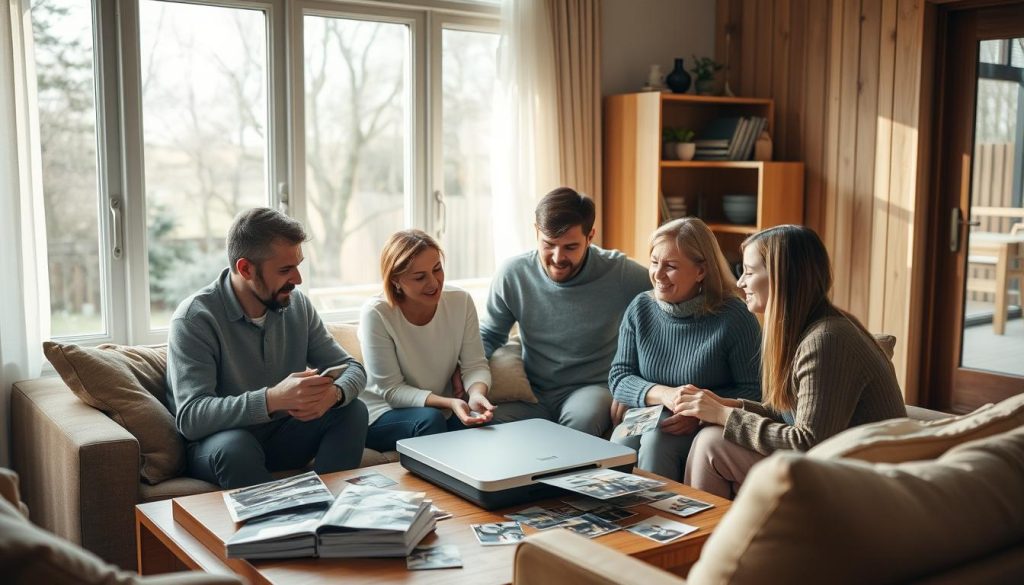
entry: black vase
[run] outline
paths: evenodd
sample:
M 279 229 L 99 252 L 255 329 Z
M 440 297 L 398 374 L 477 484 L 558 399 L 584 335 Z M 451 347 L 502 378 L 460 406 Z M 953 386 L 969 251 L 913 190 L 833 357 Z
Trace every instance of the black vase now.
M 684 59 L 677 57 L 674 61 L 674 68 L 665 78 L 666 83 L 673 93 L 685 93 L 689 88 L 691 84 L 691 77 L 684 67 Z

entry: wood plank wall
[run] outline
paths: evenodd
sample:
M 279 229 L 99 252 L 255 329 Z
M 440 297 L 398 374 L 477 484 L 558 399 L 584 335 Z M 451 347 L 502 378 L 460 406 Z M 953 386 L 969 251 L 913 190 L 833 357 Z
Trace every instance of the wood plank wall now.
M 924 241 L 914 237 L 918 176 L 917 168 L 920 110 L 925 0 L 716 0 L 716 60 L 728 64 L 728 83 L 736 95 L 774 98 L 776 109 L 774 153 L 775 160 L 802 160 L 806 165 L 805 224 L 817 230 L 831 252 L 835 274 L 834 301 L 859 317 L 870 330 L 897 334 L 896 368 L 909 402 L 917 399 L 916 374 L 921 314 L 915 314 L 917 303 L 911 303 L 915 283 L 914 252 Z

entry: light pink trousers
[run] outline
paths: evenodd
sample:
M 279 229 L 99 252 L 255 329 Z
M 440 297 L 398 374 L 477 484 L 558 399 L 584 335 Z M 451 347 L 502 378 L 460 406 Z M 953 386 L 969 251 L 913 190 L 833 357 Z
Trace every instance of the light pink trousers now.
M 683 483 L 706 492 L 730 499 L 734 498 L 752 466 L 766 457 L 724 438 L 724 427 L 716 425 L 704 427 L 696 434 L 687 458 Z

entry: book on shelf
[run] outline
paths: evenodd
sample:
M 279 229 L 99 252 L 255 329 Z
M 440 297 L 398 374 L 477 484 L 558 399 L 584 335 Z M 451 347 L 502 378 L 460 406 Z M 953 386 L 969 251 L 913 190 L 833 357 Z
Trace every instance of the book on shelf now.
M 737 129 L 741 119 L 738 117 L 722 117 L 712 120 L 695 141 L 697 148 L 727 148 L 735 137 Z
M 267 559 L 305 557 L 336 558 L 371 557 L 407 557 L 419 542 L 436 527 L 435 516 L 430 512 L 431 504 L 423 492 L 400 491 L 350 484 L 329 504 L 319 504 L 260 517 L 247 522 L 225 542 L 227 558 Z

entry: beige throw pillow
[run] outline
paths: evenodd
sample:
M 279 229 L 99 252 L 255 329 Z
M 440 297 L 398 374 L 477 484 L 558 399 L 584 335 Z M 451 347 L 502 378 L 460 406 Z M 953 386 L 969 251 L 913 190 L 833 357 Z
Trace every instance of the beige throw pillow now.
M 359 362 L 363 364 L 363 357 L 360 344 L 358 337 L 358 325 L 346 323 L 339 323 L 335 324 L 327 324 L 326 326 L 328 331 L 345 351 Z
M 994 435 L 1024 425 L 1024 395 L 1016 395 L 996 404 L 985 405 L 968 414 L 932 420 L 916 420 L 905 418 L 887 420 L 851 428 L 824 441 L 810 450 L 807 456 L 822 459 L 849 458 L 872 462 L 897 462 L 933 459 L 955 446 L 965 442 Z
M 692 585 L 728 583 L 814 583 L 847 584 L 912 582 L 1021 542 L 1024 537 L 1024 506 L 1019 504 L 1024 485 L 1021 463 L 1024 459 L 1024 427 L 1013 431 L 959 446 L 936 460 L 898 464 L 873 464 L 848 460 L 822 460 L 791 452 L 779 452 L 755 466 L 730 510 L 708 540 L 686 581 Z
M 896 341 L 896 337 L 889 334 L 873 334 L 874 338 L 883 351 L 890 360 L 893 359 Z
M 530 403 L 537 403 L 537 399 L 532 390 L 529 380 L 526 375 L 523 363 L 520 343 L 515 339 L 492 352 L 489 364 L 492 378 L 492 386 L 488 394 L 488 398 L 492 403 L 496 403 L 520 401 Z
M 105 413 L 132 434 L 139 442 L 142 460 L 141 475 L 148 483 L 153 484 L 179 476 L 184 467 L 184 441 L 176 429 L 174 419 L 165 405 L 167 389 L 165 381 L 166 363 L 166 347 L 123 346 L 107 344 L 92 348 L 46 341 L 43 345 L 46 357 L 76 396 L 87 404 Z

